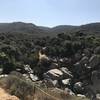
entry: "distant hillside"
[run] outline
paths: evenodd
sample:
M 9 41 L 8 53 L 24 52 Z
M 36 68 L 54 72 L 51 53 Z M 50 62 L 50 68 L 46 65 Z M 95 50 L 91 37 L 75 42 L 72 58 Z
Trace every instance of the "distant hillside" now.
M 12 34 L 17 33 L 30 34 L 36 36 L 42 36 L 40 35 L 45 36 L 46 34 L 46 32 L 45 32 L 35 25 L 31 23 L 15 22 L 11 23 L 0 23 L 0 33 L 14 33 Z
M 68 33 L 66 34 L 70 33 L 78 27 L 78 26 L 65 25 L 61 25 L 59 26 L 53 27 L 51 31 L 54 33 L 58 34 L 61 33 Z
M 78 26 L 64 25 L 60 25 L 52 28 L 40 26 L 37 26 L 31 23 L 15 22 L 11 23 L 0 23 L 0 33 L 11 33 L 15 34 L 13 33 L 17 34 L 19 33 L 23 34 L 32 35 L 34 37 L 52 36 L 56 36 L 56 34 L 60 33 L 64 33 L 68 34 L 73 33 L 79 31 L 79 32 L 83 32 L 87 34 L 93 34 L 100 35 L 99 32 L 100 34 L 100 23 L 94 23 Z
M 76 29 L 78 26 L 64 25 L 58 25 L 60 26 L 56 26 L 52 28 L 40 26 L 38 27 L 41 29 L 48 33 L 49 33 L 54 36 L 56 36 L 56 34 L 63 33 L 68 33 L 72 32 L 72 30 Z
M 53 35 L 55 36 L 55 35 L 60 33 L 64 33 L 68 34 L 76 32 L 82 32 L 87 34 L 91 34 L 100 35 L 100 23 L 92 23 L 88 24 L 79 26 L 65 25 L 61 25 L 51 28 L 45 27 L 41 27 L 41 29 L 45 31 L 46 32 L 52 33 L 50 34 Z
M 100 35 L 100 23 L 89 23 L 91 24 L 82 25 L 78 28 L 80 29 L 76 29 L 87 34 L 91 34 Z
M 57 26 L 50 28 L 49 27 L 39 26 L 39 28 L 47 32 L 62 33 L 62 32 L 71 31 L 73 29 L 77 28 L 78 26 L 65 25 L 61 25 Z
M 50 32 L 52 28 L 42 26 L 38 26 L 39 28 L 47 32 Z

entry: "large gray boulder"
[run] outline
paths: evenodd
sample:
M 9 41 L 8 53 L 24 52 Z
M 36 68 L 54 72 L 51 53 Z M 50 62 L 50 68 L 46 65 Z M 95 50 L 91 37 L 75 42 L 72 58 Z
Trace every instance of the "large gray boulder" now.
M 84 66 L 86 64 L 88 64 L 89 60 L 88 62 L 89 58 L 86 56 L 85 56 L 80 60 L 80 64 Z
M 85 94 L 83 93 L 84 91 L 83 83 L 81 82 L 76 82 L 73 87 L 74 92 L 77 94 Z
M 63 79 L 62 82 L 65 86 L 66 85 L 70 86 L 71 84 L 71 79 L 70 78 L 68 79 Z
M 75 96 L 75 94 L 71 89 L 67 88 L 65 88 L 64 93 L 67 94 Z
M 84 66 L 82 66 L 80 62 L 76 62 L 74 65 L 74 69 L 73 70 L 74 74 L 80 75 L 79 76 L 79 77 L 83 74 L 84 70 L 83 71 Z
M 46 79 L 44 79 L 43 82 L 46 87 L 58 87 L 59 85 L 58 84 L 58 80 Z
M 24 68 L 27 73 L 26 72 L 27 76 L 32 80 L 30 81 L 38 81 L 40 79 L 35 75 L 34 74 L 34 73 L 30 66 L 31 65 L 24 65 Z
M 24 68 L 27 73 L 32 74 L 33 72 L 33 71 L 30 66 L 31 65 L 24 65 Z
M 93 68 L 97 67 L 100 63 L 100 57 L 97 55 L 92 55 L 92 56 L 89 60 L 89 65 L 92 69 Z
M 73 78 L 73 75 L 72 74 L 67 68 L 63 67 L 59 69 L 54 68 L 56 69 L 52 69 L 45 73 L 44 74 L 44 78 L 48 78 L 47 79 L 49 78 L 55 80 L 59 80 L 59 79 L 63 80 L 61 79 Z
M 96 99 L 99 100 L 100 100 L 100 93 L 97 93 L 96 95 Z
M 43 76 L 45 76 L 43 77 L 48 79 L 49 78 L 55 80 L 61 79 L 63 76 L 63 72 L 61 70 L 57 69 L 52 69 L 47 72 L 45 73 L 44 74 Z
M 85 71 L 87 66 L 89 62 L 89 58 L 87 56 L 83 56 L 85 57 L 82 57 L 80 61 L 79 61 L 74 64 L 75 68 L 74 66 L 75 71 L 76 71 L 81 74 L 81 72 L 84 72 Z
M 94 51 L 95 54 L 100 54 L 100 46 L 99 46 L 95 48 Z
M 100 81 L 100 72 L 97 73 L 97 77 Z
M 51 69 L 58 68 L 58 64 L 56 63 L 51 63 L 51 65 L 49 66 Z
M 39 79 L 36 75 L 32 74 L 29 74 L 29 78 L 33 81 L 38 81 Z
M 83 50 L 83 54 L 88 57 L 90 57 L 92 53 L 90 48 L 87 48 Z
M 63 67 L 59 69 L 63 72 L 63 77 L 67 79 L 68 78 L 73 78 L 73 76 L 71 72 L 65 67 Z
M 3 72 L 3 68 L 0 68 L 0 76 Z
M 73 56 L 75 56 L 75 61 L 79 61 L 82 57 L 83 56 L 79 53 L 77 53 Z

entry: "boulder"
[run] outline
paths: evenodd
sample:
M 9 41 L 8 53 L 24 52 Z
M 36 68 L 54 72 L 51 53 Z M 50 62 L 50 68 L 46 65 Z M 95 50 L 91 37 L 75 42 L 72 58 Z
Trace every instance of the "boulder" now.
M 21 72 L 22 70 L 23 69 L 17 68 L 16 71 Z
M 88 59 L 87 55 L 86 57 L 85 55 L 80 61 L 75 63 L 74 66 L 74 70 L 77 72 L 75 73 L 81 74 L 85 72 L 89 62 Z
M 86 56 L 85 56 L 80 60 L 80 64 L 84 66 L 85 64 L 89 64 L 88 63 L 89 58 Z
M 58 69 L 52 69 L 48 71 L 49 72 L 44 73 L 43 77 L 44 75 L 44 79 L 45 78 L 49 79 L 48 78 L 55 80 L 61 79 L 63 76 L 63 72 Z
M 66 78 L 73 78 L 73 76 L 71 72 L 65 67 L 63 67 L 59 69 L 63 72 L 63 77 Z
M 0 74 L 4 73 L 3 72 L 3 68 L 0 68 Z
M 45 87 L 58 87 L 58 80 L 47 79 L 42 82 L 47 86 Z
M 97 76 L 98 72 L 94 70 L 93 72 L 92 70 L 91 79 L 93 81 L 97 81 L 98 79 L 98 78 Z
M 6 74 L 2 74 L 1 76 L 0 74 L 0 78 L 4 78 L 9 76 Z
M 97 93 L 96 96 L 96 100 L 100 100 L 100 93 Z
M 92 53 L 91 50 L 92 49 L 87 48 L 83 50 L 84 55 L 88 57 L 90 57 Z
M 80 63 L 81 62 L 76 62 L 74 65 L 74 69 L 73 70 L 74 74 L 81 75 L 82 75 L 83 69 Z M 80 77 L 80 76 L 79 75 L 79 77 Z
M 65 85 L 70 85 L 71 79 L 69 78 L 70 79 L 66 79 L 62 80 L 62 83 Z
M 94 49 L 94 54 L 100 54 L 100 46 L 99 46 Z
M 84 94 L 84 90 L 83 83 L 81 82 L 76 82 L 73 87 L 74 92 L 77 94 Z
M 97 77 L 100 81 L 100 72 L 97 73 Z
M 77 94 L 78 97 L 86 98 L 86 96 L 81 94 Z
M 96 94 L 93 89 L 92 89 L 88 87 L 85 88 L 85 93 L 86 97 L 87 97 L 91 100 L 96 100 Z
M 32 74 L 29 74 L 29 78 L 33 81 L 38 81 L 39 79 L 36 75 Z
M 97 67 L 100 63 L 100 57 L 97 55 L 92 55 L 92 56 L 89 60 L 89 65 L 92 69 L 93 68 Z
M 25 74 L 23 74 L 23 77 L 27 80 L 29 80 L 29 75 Z
M 81 59 L 82 55 L 80 53 L 77 53 L 73 56 L 75 56 L 75 59 L 74 57 L 75 61 L 79 61 Z
M 50 68 L 53 69 L 58 68 L 58 64 L 56 63 L 51 63 Z
M 75 93 L 73 92 L 72 91 L 72 90 L 68 88 L 65 88 L 64 93 L 68 95 L 73 95 L 74 97 Z
M 24 65 L 24 68 L 27 73 L 31 73 L 32 75 L 33 71 L 30 66 L 31 65 Z
M 57 87 L 58 85 L 58 80 L 52 80 L 52 82 L 53 86 Z

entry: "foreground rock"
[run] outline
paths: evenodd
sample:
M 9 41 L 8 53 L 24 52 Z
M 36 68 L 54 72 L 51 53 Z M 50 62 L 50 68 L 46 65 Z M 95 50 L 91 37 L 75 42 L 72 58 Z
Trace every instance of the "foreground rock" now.
M 39 80 L 37 76 L 33 74 L 35 73 L 33 71 L 30 66 L 31 65 L 24 65 L 24 68 L 27 74 L 24 74 L 26 78 L 28 78 L 32 80 L 32 81 L 36 81 Z
M 63 72 L 58 69 L 52 69 L 50 70 L 46 73 L 44 73 L 44 78 L 49 78 L 54 80 L 61 79 L 62 75 L 63 77 Z
M 90 58 L 89 63 L 89 67 L 90 65 L 92 69 L 93 68 L 98 67 L 98 66 L 100 63 L 100 57 L 96 55 L 94 55 Z
M 63 79 L 66 78 L 64 79 L 69 78 L 73 78 L 73 75 L 72 74 L 67 68 L 63 67 L 59 69 L 52 69 L 45 73 L 44 74 L 44 78 L 50 78 L 55 80 L 59 79 Z

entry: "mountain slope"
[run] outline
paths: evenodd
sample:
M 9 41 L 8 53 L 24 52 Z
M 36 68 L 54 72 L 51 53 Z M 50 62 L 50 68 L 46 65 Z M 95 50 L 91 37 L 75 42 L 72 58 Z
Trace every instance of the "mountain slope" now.
M 87 34 L 91 34 L 100 35 L 100 23 L 91 23 L 89 24 L 82 25 L 78 26 L 66 25 L 60 25 L 52 28 L 44 27 L 40 28 L 46 32 L 52 33 L 50 34 L 53 35 L 55 36 L 55 35 L 60 33 L 64 33 L 68 34 L 78 32 L 82 32 Z
M 69 34 L 72 33 L 79 31 L 79 32 L 83 32 L 87 34 L 93 34 L 100 35 L 99 32 L 100 34 L 100 23 L 92 23 L 84 25 L 78 26 L 64 25 L 60 25 L 52 28 L 40 26 L 37 26 L 31 23 L 15 22 L 11 23 L 0 23 L 0 33 L 6 33 L 17 34 L 22 33 L 20 34 L 25 34 L 30 35 L 34 37 L 38 37 L 49 36 L 56 36 L 56 34 L 63 33 Z
M 46 32 L 45 32 L 35 25 L 31 23 L 15 22 L 11 23 L 0 23 L 0 33 L 14 33 L 12 34 L 17 33 L 30 34 L 31 34 L 35 36 L 39 36 L 41 35 L 45 36 L 46 34 Z
M 78 30 L 84 32 L 88 34 L 93 34 L 100 35 L 100 23 L 89 23 L 91 24 L 81 25 Z

